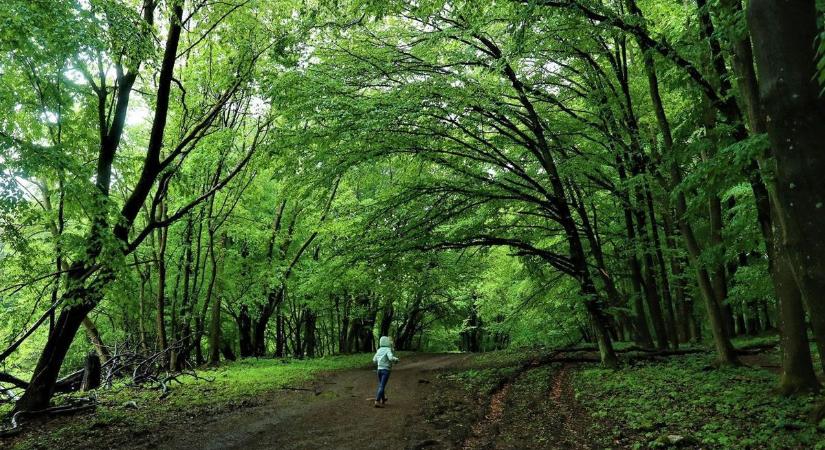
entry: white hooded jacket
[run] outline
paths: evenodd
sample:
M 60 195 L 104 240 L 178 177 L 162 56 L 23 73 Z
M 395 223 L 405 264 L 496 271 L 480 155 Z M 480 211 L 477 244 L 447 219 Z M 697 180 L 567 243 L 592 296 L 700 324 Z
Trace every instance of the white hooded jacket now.
M 389 336 L 381 336 L 379 342 L 379 348 L 373 358 L 373 362 L 377 364 L 377 370 L 390 370 L 393 363 L 397 362 L 400 360 L 394 356 L 392 352 L 390 340 Z

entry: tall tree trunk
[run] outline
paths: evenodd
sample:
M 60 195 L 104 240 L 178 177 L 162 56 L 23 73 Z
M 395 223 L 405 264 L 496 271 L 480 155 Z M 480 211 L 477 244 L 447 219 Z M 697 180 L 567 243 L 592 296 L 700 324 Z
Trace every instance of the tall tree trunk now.
M 216 292 L 216 283 L 219 267 L 214 236 L 214 231 L 210 228 L 208 232 L 210 265 L 211 271 L 206 294 L 205 303 L 210 305 L 209 348 L 209 353 L 208 362 L 213 365 L 219 365 L 222 339 L 221 318 L 221 294 Z
M 253 356 L 254 352 L 253 350 L 252 333 L 252 322 L 246 305 L 243 305 L 238 316 L 237 320 L 239 336 L 239 341 L 240 357 L 246 357 Z
M 297 315 L 295 318 L 295 327 L 293 331 L 294 339 L 293 352 L 293 356 L 297 358 L 302 358 L 304 355 L 303 326 L 305 315 L 305 311 L 301 310 L 296 313 Z
M 790 323 L 780 330 L 783 334 L 786 329 L 791 331 L 797 328 L 799 319 L 794 313 L 800 300 L 801 293 L 795 284 L 789 263 L 778 247 L 777 240 L 783 239 L 778 232 L 780 225 L 775 197 L 771 199 L 758 170 L 753 170 L 749 177 L 752 186 L 757 207 L 757 217 L 760 230 L 766 243 L 769 271 L 773 280 L 781 316 L 788 315 L 783 321 Z M 730 49 L 732 64 L 751 133 L 758 134 L 767 132 L 767 123 L 765 111 L 760 105 L 760 97 L 750 37 L 746 27 L 741 27 L 739 23 L 734 23 L 726 28 Z M 810 388 L 808 370 L 800 360 L 804 355 L 793 349 L 808 348 L 807 334 L 792 333 L 782 335 L 783 351 L 791 351 L 791 356 L 783 359 L 783 371 L 788 374 L 788 382 L 783 381 L 782 391 L 790 392 Z M 722 9 L 721 13 L 737 20 L 742 16 L 742 2 L 738 0 L 721 0 L 719 3 Z M 769 151 L 758 159 L 761 170 L 769 174 L 774 171 L 766 157 L 773 152 Z M 760 302 L 764 309 L 765 329 L 770 329 L 771 325 L 766 302 Z M 825 344 L 821 339 L 816 340 L 821 349 Z M 804 311 L 801 319 L 804 325 Z M 785 346 L 792 350 L 784 350 Z M 765 178 L 773 179 L 772 175 Z
M 727 273 L 725 267 L 725 248 L 722 234 L 723 226 L 723 217 L 721 200 L 715 191 L 716 187 L 711 185 L 708 195 L 709 236 L 710 252 L 714 257 L 711 266 L 713 272 L 712 285 L 715 296 L 720 305 L 723 316 L 726 333 L 730 336 L 735 335 L 736 325 L 732 305 L 719 299 L 728 299 Z M 716 110 L 712 108 L 709 99 L 704 98 L 702 104 L 703 116 L 706 138 L 714 148 L 720 144 L 716 131 L 717 120 L 716 115 Z M 710 162 L 711 156 L 706 152 L 702 152 L 702 159 L 706 162 Z M 704 14 L 702 14 L 706 21 L 710 21 L 705 8 L 703 7 Z M 701 4 L 705 0 L 696 0 Z M 714 49 L 716 45 L 711 45 Z
M 665 315 L 665 324 L 668 337 L 674 348 L 678 348 L 679 342 L 670 283 L 662 247 L 662 242 L 657 221 L 652 192 L 650 186 L 647 186 L 645 190 L 646 205 L 650 220 L 654 250 L 655 251 L 657 267 L 659 272 L 661 281 L 662 301 L 664 303 Z
M 814 0 L 798 0 L 779 3 L 765 0 L 751 0 L 749 14 L 749 27 L 753 39 L 761 101 L 767 120 L 767 128 L 775 159 L 775 190 L 771 193 L 776 207 L 781 235 L 777 252 L 786 256 L 809 313 L 814 335 L 821 349 L 825 348 L 825 303 L 821 298 L 825 289 L 825 239 L 822 232 L 825 227 L 825 156 L 822 151 L 822 144 L 825 140 L 825 103 L 817 83 L 817 55 L 815 46 L 818 33 L 818 16 Z M 825 354 L 820 355 L 825 368 Z
M 697 240 L 693 229 L 688 221 L 687 198 L 682 190 L 676 189 L 677 194 L 675 204 L 678 227 L 683 238 L 691 263 L 694 267 L 701 294 L 704 300 L 717 352 L 717 362 L 721 365 L 738 364 L 738 360 L 725 328 L 724 320 L 720 305 L 725 299 L 718 299 L 713 289 L 710 276 L 700 260 L 702 250 Z M 651 100 L 653 105 L 659 127 L 663 137 L 664 148 L 671 160 L 669 169 L 671 178 L 668 190 L 673 191 L 682 181 L 682 174 L 677 162 L 673 157 L 673 141 L 669 123 L 661 99 L 655 67 L 651 58 L 645 58 L 645 67 L 647 74 Z
M 182 289 L 181 302 L 178 308 L 180 312 L 177 316 L 180 322 L 180 335 L 178 339 L 177 348 L 172 351 L 171 359 L 174 363 L 171 368 L 175 370 L 181 370 L 186 363 L 190 352 L 192 339 L 191 332 L 191 325 L 192 311 L 190 303 L 191 301 L 191 283 L 193 264 L 193 258 L 192 243 L 194 227 L 193 218 L 191 212 L 188 216 L 184 232 L 183 241 L 184 246 L 183 267 L 183 284 Z
M 157 276 L 158 280 L 156 296 L 156 309 L 155 328 L 157 339 L 158 351 L 164 351 L 169 347 L 168 342 L 165 320 L 166 308 L 166 280 L 167 276 L 166 259 L 166 253 L 168 230 L 167 226 L 157 230 L 157 241 L 158 249 L 156 253 Z M 161 211 L 161 220 L 165 218 L 166 202 L 163 202 L 160 207 Z M 163 366 L 168 366 L 169 362 L 169 354 L 164 354 Z
M 392 301 L 387 301 L 385 306 L 384 306 L 381 323 L 380 324 L 380 336 L 389 336 L 390 331 L 392 323 L 394 316 L 394 311 Z
M 276 338 L 275 357 L 284 357 L 285 355 L 286 336 L 285 331 L 284 315 L 281 312 L 281 306 L 278 306 L 276 312 Z
M 316 326 L 317 316 L 308 307 L 304 314 L 305 318 L 304 322 L 305 334 L 304 339 L 306 351 L 305 352 L 306 357 L 313 358 L 316 354 Z
M 623 190 L 620 194 L 622 203 L 627 240 L 631 248 L 626 250 L 630 271 L 630 276 L 632 291 L 631 295 L 635 329 L 634 339 L 638 345 L 649 348 L 653 348 L 653 340 L 648 325 L 644 306 L 643 280 L 641 267 L 635 247 L 637 242 L 636 235 L 636 229 L 633 217 L 632 205 L 628 196 Z M 621 156 L 617 156 L 617 166 L 620 182 L 623 184 L 627 182 L 627 177 L 624 160 Z

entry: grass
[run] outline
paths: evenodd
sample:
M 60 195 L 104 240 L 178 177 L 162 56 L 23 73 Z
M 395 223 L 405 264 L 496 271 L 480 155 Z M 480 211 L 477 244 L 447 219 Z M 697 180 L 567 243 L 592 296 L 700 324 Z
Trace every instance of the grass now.
M 543 347 L 533 348 L 513 348 L 474 354 L 463 370 L 455 371 L 441 375 L 446 381 L 460 385 L 468 392 L 486 396 L 492 393 L 504 379 L 513 375 L 526 360 L 545 355 L 549 350 Z
M 301 360 L 291 359 L 247 359 L 223 365 L 217 368 L 197 370 L 198 378 L 183 375 L 178 383 L 172 384 L 169 395 L 160 400 L 160 390 L 138 388 L 116 385 L 111 389 L 100 389 L 94 392 L 99 406 L 95 412 L 81 418 L 71 417 L 50 421 L 47 432 L 33 428 L 15 442 L 14 449 L 26 449 L 80 447 L 85 443 L 118 432 L 139 435 L 157 428 L 176 418 L 206 414 L 224 409 L 255 404 L 264 394 L 286 387 L 298 387 L 313 379 L 322 372 L 362 367 L 366 367 L 370 362 L 370 355 L 358 354 Z M 58 401 L 66 401 L 69 397 L 64 395 Z M 126 406 L 127 402 L 133 402 L 136 407 Z M 89 393 L 73 394 L 81 397 Z M 5 413 L 11 407 L 7 405 Z
M 648 448 L 667 447 L 667 436 L 681 436 L 703 448 L 748 449 L 769 448 L 825 448 L 825 427 L 808 422 L 805 414 L 823 397 L 811 395 L 786 398 L 775 395 L 777 374 L 759 368 L 745 367 L 710 369 L 712 355 L 701 354 L 674 358 L 661 362 L 640 364 L 616 371 L 592 367 L 584 368 L 576 374 L 574 381 L 576 396 L 599 422 L 593 426 L 596 432 L 613 435 L 613 439 L 623 439 L 633 448 Z

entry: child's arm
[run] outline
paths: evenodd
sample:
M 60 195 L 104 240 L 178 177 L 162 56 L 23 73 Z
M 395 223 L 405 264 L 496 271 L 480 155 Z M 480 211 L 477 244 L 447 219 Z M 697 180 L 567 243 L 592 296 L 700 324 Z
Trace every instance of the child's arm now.
M 390 361 L 394 362 L 398 362 L 400 360 L 396 357 L 395 357 L 391 350 L 388 350 L 387 355 Z

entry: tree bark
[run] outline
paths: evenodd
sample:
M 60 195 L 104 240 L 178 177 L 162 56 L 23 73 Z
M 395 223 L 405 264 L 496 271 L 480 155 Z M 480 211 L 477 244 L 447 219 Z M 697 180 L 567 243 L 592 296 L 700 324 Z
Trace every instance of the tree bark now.
M 64 294 L 64 297 L 75 301 L 69 301 L 71 305 L 62 309 L 55 323 L 54 330 L 49 336 L 36 366 L 34 373 L 28 387 L 15 406 L 16 411 L 35 411 L 45 409 L 48 405 L 53 393 L 62 363 L 75 335 L 88 312 L 92 310 L 100 298 L 99 292 L 90 291 L 77 287 Z M 70 286 L 82 286 L 83 280 L 79 274 L 70 272 L 67 279 Z
M 767 121 L 767 129 L 775 158 L 775 190 L 771 193 L 780 223 L 779 253 L 787 256 L 794 278 L 802 292 L 803 301 L 808 310 L 814 335 L 821 347 L 825 340 L 825 302 L 821 299 L 825 288 L 825 239 L 822 232 L 825 226 L 825 156 L 821 150 L 825 138 L 825 104 L 817 82 L 816 47 L 818 31 L 817 20 L 818 15 L 814 0 L 798 0 L 783 2 L 752 0 L 749 11 L 749 27 L 753 40 L 760 91 L 760 99 Z M 825 366 L 825 355 L 820 355 Z
M 252 325 L 250 316 L 248 312 L 248 307 L 243 304 L 237 319 L 239 337 L 240 357 L 248 357 L 253 356 L 254 352 L 252 338 Z
M 221 318 L 222 314 L 221 309 L 221 294 L 216 292 L 215 286 L 219 267 L 214 236 L 214 232 L 211 228 L 208 230 L 209 248 L 209 254 L 211 271 L 206 294 L 205 302 L 211 304 L 210 309 L 209 344 L 209 353 L 208 362 L 212 365 L 217 365 L 220 361 L 220 345 L 222 341 Z
M 278 306 L 276 310 L 276 338 L 275 357 L 284 357 L 285 353 L 286 337 L 284 328 L 285 326 L 284 321 L 284 317 L 280 310 L 280 306 Z
M 780 381 L 780 390 L 785 396 L 805 392 L 818 391 L 819 383 L 814 370 L 811 357 L 804 311 L 800 292 L 790 271 L 778 271 L 776 274 L 784 278 L 774 278 L 774 283 L 777 294 L 781 294 L 780 311 L 780 317 L 782 357 L 782 375 Z M 780 260 L 780 264 L 786 263 Z
M 165 317 L 166 311 L 166 250 L 167 244 L 168 228 L 164 227 L 157 230 L 157 239 L 158 249 L 156 253 L 156 261 L 158 282 L 156 296 L 156 310 L 155 325 L 158 349 L 162 351 L 168 348 L 168 342 Z M 161 217 L 165 216 L 166 204 L 164 201 L 160 206 L 161 212 Z M 163 364 L 168 366 L 168 354 L 164 358 Z
M 677 194 L 675 203 L 678 227 L 685 243 L 691 263 L 694 267 L 701 294 L 704 300 L 717 352 L 717 362 L 721 365 L 738 364 L 738 360 L 726 330 L 720 305 L 725 299 L 718 299 L 713 289 L 709 274 L 700 261 L 701 248 L 696 238 L 694 231 L 687 218 L 687 198 L 682 190 L 676 189 Z M 669 187 L 671 191 L 682 182 L 682 174 L 677 162 L 672 156 L 673 147 L 673 141 L 669 123 L 661 99 L 655 67 L 650 60 L 645 62 L 651 99 L 658 124 L 663 136 L 664 148 L 671 155 L 671 160 L 669 169 L 671 178 Z
M 314 358 L 316 354 L 316 323 L 317 317 L 312 310 L 307 307 L 303 315 L 305 316 L 304 323 L 305 334 L 304 338 L 305 346 L 305 355 L 309 358 Z
M 101 361 L 99 357 L 96 353 L 89 353 L 86 358 L 84 366 L 83 376 L 80 389 L 82 391 L 89 391 L 99 387 L 101 383 Z

